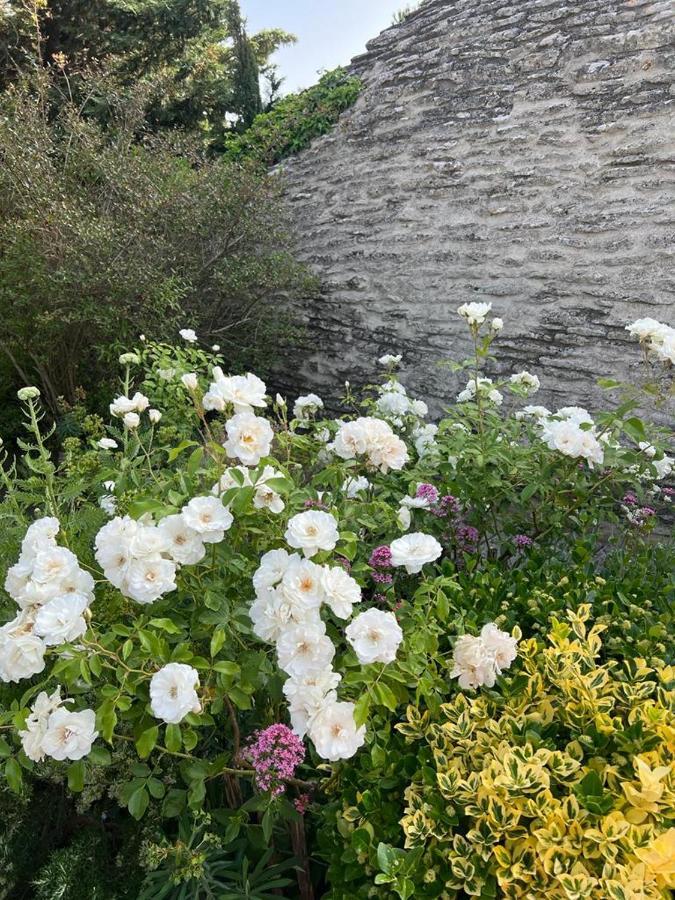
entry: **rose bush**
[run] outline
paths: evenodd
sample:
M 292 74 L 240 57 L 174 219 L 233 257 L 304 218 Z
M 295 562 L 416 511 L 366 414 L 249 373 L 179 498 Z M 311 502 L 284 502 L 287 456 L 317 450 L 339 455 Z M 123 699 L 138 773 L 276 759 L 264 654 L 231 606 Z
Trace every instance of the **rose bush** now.
M 300 869 L 297 892 L 324 883 L 323 865 L 309 860 L 307 842 L 328 865 L 326 886 L 334 897 L 365 896 L 457 896 L 459 874 L 436 862 L 443 841 L 461 839 L 460 856 L 483 861 L 464 882 L 518 897 L 552 874 L 532 864 L 518 880 L 500 875 L 504 863 L 463 791 L 457 806 L 469 830 L 454 831 L 454 812 L 402 849 L 414 791 L 423 783 L 439 797 L 432 770 L 446 771 L 431 747 L 412 755 L 396 726 L 404 721 L 436 722 L 446 707 L 470 708 L 475 691 L 487 691 L 483 715 L 498 721 L 501 694 L 536 663 L 551 614 L 581 607 L 607 628 L 603 655 L 667 674 L 665 642 L 671 622 L 668 551 L 650 539 L 673 498 L 667 434 L 636 416 L 637 395 L 596 416 L 574 405 L 552 411 L 525 402 L 539 389 L 539 378 L 525 371 L 497 381 L 484 374 L 503 324 L 485 303 L 460 307 L 474 338 L 475 355 L 457 366 L 469 373 L 466 386 L 440 423 L 428 423 L 426 404 L 409 397 L 396 372 L 401 357 L 386 353 L 379 381 L 345 402 L 358 414 L 327 419 L 321 398 L 307 394 L 290 406 L 254 375 L 226 375 L 217 350 L 203 350 L 194 331 L 184 328 L 178 347 L 147 342 L 121 357 L 121 392 L 110 402 L 110 422 L 83 415 L 84 438 L 69 438 L 53 458 L 36 388 L 18 392 L 27 415 L 20 459 L 3 461 L 2 538 L 7 613 L 0 631 L 0 745 L 8 787 L 25 796 L 45 782 L 66 779 L 77 808 L 111 816 L 117 803 L 138 820 L 146 877 L 143 896 L 208 896 L 209 889 L 232 897 L 247 882 L 262 896 L 293 881 L 284 865 L 292 858 Z M 556 891 L 604 889 L 609 879 L 630 897 L 639 853 L 631 846 L 620 871 L 604 874 L 594 864 L 581 871 L 578 853 L 555 856 Z M 618 794 L 634 758 L 654 749 L 636 740 L 621 751 L 600 741 L 584 767 Z M 523 707 L 504 715 L 504 740 L 537 754 L 539 768 L 548 766 L 560 735 L 534 734 Z M 638 332 L 655 364 L 667 366 L 668 330 Z M 649 822 L 650 854 L 665 853 L 669 808 Z M 626 729 L 645 716 L 642 692 L 620 696 Z M 654 876 L 643 859 L 643 888 L 663 897 L 671 874 Z M 672 707 L 664 707 L 665 727 L 672 743 Z

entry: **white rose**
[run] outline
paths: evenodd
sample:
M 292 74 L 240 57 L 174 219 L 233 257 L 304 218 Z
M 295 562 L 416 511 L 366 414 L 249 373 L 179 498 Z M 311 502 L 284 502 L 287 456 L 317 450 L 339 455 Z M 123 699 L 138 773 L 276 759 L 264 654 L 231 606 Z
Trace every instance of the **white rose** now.
M 219 498 L 211 495 L 207 495 L 194 498 L 183 508 L 181 514 L 186 524 L 201 536 L 202 540 L 207 543 L 217 543 L 223 540 L 225 531 L 229 529 L 234 521 L 231 513 L 223 504 Z
M 361 601 L 361 586 L 340 566 L 324 567 L 322 575 L 322 584 L 325 601 L 337 617 L 341 619 L 346 619 L 350 617 L 353 609 L 353 605 Z
M 158 556 L 154 557 L 133 559 L 128 563 L 123 589 L 124 593 L 132 599 L 141 604 L 148 604 L 153 602 L 163 595 L 176 589 L 176 567 L 174 562 Z
M 322 399 L 313 392 L 307 395 L 299 396 L 295 402 L 293 409 L 293 417 L 300 420 L 304 420 L 324 407 Z
M 181 376 L 181 381 L 185 388 L 190 392 L 194 392 L 198 389 L 199 385 L 198 378 L 196 373 L 187 373 Z
M 118 443 L 114 439 L 103 437 L 98 442 L 98 446 L 102 449 L 110 450 L 118 448 Z
M 206 549 L 201 535 L 187 524 L 182 514 L 174 514 L 166 517 L 160 521 L 157 527 L 167 542 L 168 546 L 168 552 L 174 561 L 182 565 L 193 565 L 199 562 L 205 555 Z
M 285 539 L 292 548 L 301 549 L 306 557 L 311 557 L 321 550 L 333 550 L 339 538 L 337 522 L 331 514 L 318 510 L 310 510 L 295 515 L 288 522 Z
M 357 498 L 361 493 L 367 491 L 370 486 L 369 480 L 364 476 L 359 476 L 355 477 L 349 477 L 343 482 L 342 489 L 348 498 L 353 499 Z
M 140 423 L 140 416 L 135 412 L 129 412 L 123 415 L 123 421 L 124 427 L 128 430 L 134 430 L 139 427 Z
M 26 757 L 36 762 L 41 762 L 45 755 L 42 742 L 47 730 L 50 714 L 61 706 L 60 687 L 59 685 L 51 696 L 43 691 L 38 694 L 26 722 L 26 729 L 18 732 Z
M 397 366 L 401 362 L 402 358 L 402 354 L 393 354 L 389 353 L 391 354 L 386 354 L 380 357 L 378 360 L 379 365 L 388 368 Z
M 334 762 L 338 760 L 351 758 L 363 744 L 365 740 L 365 725 L 357 729 L 354 717 L 355 707 L 353 703 L 341 702 L 333 702 L 324 704 L 312 719 L 309 735 L 314 744 L 318 754 L 324 759 Z
M 148 412 L 149 419 L 152 424 L 156 424 L 160 421 L 162 417 L 162 413 L 157 409 L 151 408 Z
M 245 375 L 225 376 L 220 367 L 214 367 L 213 372 L 214 381 L 210 385 L 209 392 L 213 397 L 218 398 L 222 405 L 221 409 L 227 404 L 232 404 L 235 413 L 252 412 L 253 407 L 262 408 L 266 407 L 266 384 L 252 372 Z
M 491 329 L 496 333 L 500 333 L 503 328 L 504 323 L 501 318 L 496 317 L 492 320 L 491 325 Z
M 193 329 L 189 329 L 185 328 L 179 330 L 179 334 L 182 339 L 189 343 L 195 343 L 198 339 L 196 333 Z
M 419 573 L 425 564 L 434 561 L 442 555 L 442 548 L 439 542 L 433 536 L 422 533 L 415 532 L 394 540 L 390 545 L 392 565 L 396 567 L 403 566 L 409 574 Z
M 497 673 L 500 674 L 505 670 L 509 668 L 517 656 L 517 640 L 506 632 L 502 631 L 493 623 L 488 623 L 481 629 L 481 639 L 486 650 L 492 655 Z
M 493 687 L 496 679 L 496 672 L 493 655 L 487 650 L 482 638 L 469 635 L 463 635 L 457 639 L 454 649 L 454 665 L 450 675 L 459 679 L 459 686 L 463 689 L 475 689 L 484 685 L 488 687 Z
M 7 682 L 17 682 L 42 672 L 45 667 L 44 655 L 45 651 L 45 644 L 40 638 L 33 634 L 25 632 L 11 635 L 0 635 L 0 680 Z
M 388 663 L 394 661 L 399 646 L 403 638 L 403 634 L 394 614 L 372 608 L 357 616 L 347 628 L 345 633 L 348 641 L 355 650 L 359 662 L 366 665 L 376 662 Z
M 479 326 L 483 324 L 492 307 L 492 303 L 471 302 L 462 305 L 457 309 L 457 313 L 461 316 L 465 318 L 470 326 Z
M 304 737 L 314 718 L 325 703 L 333 703 L 337 698 L 335 691 L 342 677 L 328 666 L 327 668 L 298 679 L 290 678 L 284 683 L 283 690 L 289 704 L 289 712 L 293 729 L 299 737 Z
M 304 626 L 297 626 L 289 627 L 281 633 L 277 642 L 278 661 L 280 668 L 292 677 L 301 678 L 330 666 L 336 649 L 325 633 L 325 626 L 320 622 L 315 622 Z
M 42 747 L 45 754 L 54 759 L 59 760 L 69 759 L 75 761 L 81 759 L 89 754 L 92 746 L 98 735 L 95 729 L 95 714 L 93 710 L 87 709 L 80 712 L 73 712 L 61 707 L 50 714 L 47 729 L 42 741 Z
M 301 603 L 304 609 L 318 608 L 324 600 L 324 572 L 322 568 L 314 563 L 309 559 L 304 559 L 297 556 L 289 560 L 280 584 L 280 591 L 287 600 L 297 603 Z
M 249 412 L 242 412 L 234 415 L 225 425 L 228 438 L 224 445 L 226 451 L 229 457 L 240 459 L 243 464 L 256 467 L 262 458 L 269 455 L 274 435 L 271 425 L 268 421 Z
M 35 634 L 42 638 L 47 646 L 56 645 L 72 641 L 83 635 L 88 628 L 83 614 L 88 607 L 88 598 L 82 595 L 74 594 L 64 594 L 49 601 L 38 610 L 35 620 L 34 629 Z
M 38 583 L 57 582 L 70 575 L 79 568 L 77 557 L 69 549 L 56 546 L 47 545 L 36 553 L 33 565 L 32 579 Z
M 169 724 L 179 724 L 190 712 L 197 713 L 202 711 L 196 688 L 200 685 L 198 671 L 187 664 L 177 663 L 168 663 L 152 676 L 150 686 L 151 711 L 155 717 Z
M 292 559 L 300 560 L 300 557 L 296 554 L 291 555 L 284 549 L 277 549 L 266 552 L 261 558 L 259 566 L 253 577 L 253 583 L 257 592 L 261 590 L 271 588 L 281 581 Z

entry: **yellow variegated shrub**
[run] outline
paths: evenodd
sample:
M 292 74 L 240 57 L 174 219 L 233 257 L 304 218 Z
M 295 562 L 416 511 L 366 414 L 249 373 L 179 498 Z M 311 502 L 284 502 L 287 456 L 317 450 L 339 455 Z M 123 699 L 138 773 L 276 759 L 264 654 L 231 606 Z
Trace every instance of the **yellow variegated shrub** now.
M 600 662 L 602 625 L 589 626 L 590 606 L 583 606 L 565 622 L 553 621 L 546 646 L 533 639 L 520 643 L 520 664 L 499 690 L 457 695 L 454 700 L 441 706 L 438 718 L 409 707 L 408 720 L 397 727 L 409 742 L 424 742 L 431 765 L 422 767 L 406 792 L 407 808 L 402 822 L 407 848 L 424 848 L 425 862 L 445 877 L 443 896 L 480 895 L 495 878 L 501 895 L 508 898 L 564 898 L 568 900 L 642 900 L 668 897 L 675 884 L 675 737 L 673 669 L 664 665 L 650 668 L 640 659 L 624 663 Z M 424 747 L 417 756 L 425 759 Z

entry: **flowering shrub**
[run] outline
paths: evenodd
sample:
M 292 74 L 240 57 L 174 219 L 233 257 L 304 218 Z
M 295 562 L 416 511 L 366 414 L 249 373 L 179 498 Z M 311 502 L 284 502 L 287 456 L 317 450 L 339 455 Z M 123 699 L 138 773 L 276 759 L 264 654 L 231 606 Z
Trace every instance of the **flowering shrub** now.
M 412 798 L 436 771 L 450 765 L 434 755 L 440 710 L 480 709 L 485 737 L 469 755 L 475 767 L 462 775 L 477 789 L 490 761 L 488 738 L 500 737 L 495 766 L 510 755 L 540 778 L 532 792 L 547 814 L 542 776 L 566 754 L 577 763 L 564 778 L 601 778 L 610 792 L 638 757 L 656 766 L 653 741 L 610 751 L 611 774 L 590 759 L 581 724 L 555 717 L 572 734 L 561 748 L 526 718 L 533 703 L 547 726 L 557 683 L 536 688 L 545 656 L 537 637 L 552 610 L 591 604 L 598 619 L 608 618 L 607 654 L 621 658 L 630 635 L 621 624 L 635 605 L 648 625 L 646 638 L 635 619 L 636 640 L 648 641 L 638 672 L 666 672 L 661 649 L 670 624 L 668 607 L 646 605 L 640 564 L 656 587 L 662 583 L 659 552 L 644 541 L 669 509 L 672 460 L 663 450 L 664 436 L 635 416 L 635 399 L 596 417 L 575 406 L 555 411 L 522 404 L 540 385 L 530 372 L 495 381 L 482 374 L 502 325 L 483 303 L 460 307 L 474 338 L 475 355 L 458 367 L 470 371 L 469 383 L 443 421 L 428 424 L 426 404 L 410 397 L 396 375 L 398 355 L 381 357 L 382 379 L 366 391 L 356 416 L 326 419 L 321 398 L 307 394 L 290 406 L 253 374 L 226 375 L 218 350 L 203 351 L 196 332 L 184 328 L 178 348 L 146 341 L 122 358 L 121 391 L 110 403 L 110 422 L 85 417 L 85 438 L 67 439 L 57 460 L 50 455 L 37 388 L 18 392 L 27 415 L 20 459 L 2 465 L 6 618 L 0 630 L 0 745 L 7 782 L 18 793 L 49 777 L 65 778 L 81 809 L 116 801 L 136 819 L 161 824 L 165 836 L 146 853 L 148 897 L 166 881 L 213 888 L 218 870 L 264 864 L 262 849 L 273 838 L 280 854 L 300 858 L 309 878 L 302 815 L 318 815 L 330 860 L 337 846 L 333 826 L 350 835 L 351 809 L 363 820 L 354 853 L 368 857 L 377 830 L 382 844 L 378 889 L 408 897 L 418 875 L 431 897 L 456 890 L 450 865 L 427 853 L 427 838 L 450 842 L 449 832 L 433 825 L 409 851 L 396 850 L 403 812 L 398 801 L 382 803 L 372 825 L 363 787 L 377 771 L 379 792 L 394 784 Z M 485 810 L 458 787 L 457 811 L 476 822 L 459 835 L 470 844 L 464 881 L 486 890 L 498 883 L 508 897 L 562 874 L 603 884 L 622 879 L 598 866 L 530 862 L 511 882 L 486 856 Z M 611 662 L 598 666 L 599 711 L 631 728 L 643 717 L 646 694 L 632 691 Z M 334 896 L 363 896 L 374 886 L 348 867 L 340 873 L 331 861 L 329 879 Z M 626 593 L 604 597 L 602 576 L 590 573 L 601 543 L 606 568 L 617 567 Z M 412 756 L 396 727 L 406 707 L 428 749 Z M 640 846 L 659 856 L 664 813 Z M 589 659 L 580 652 L 575 684 L 588 677 L 600 643 Z M 499 832 L 510 855 L 522 828 Z M 438 813 L 445 829 L 456 824 L 445 798 Z M 635 867 L 639 858 L 630 848 L 614 866 Z M 469 702 L 461 691 L 494 691 Z M 180 837 L 195 817 L 195 830 L 188 844 Z M 537 763 L 516 756 L 528 744 Z M 571 797 L 552 795 L 572 814 Z M 602 604 L 617 602 L 621 618 Z

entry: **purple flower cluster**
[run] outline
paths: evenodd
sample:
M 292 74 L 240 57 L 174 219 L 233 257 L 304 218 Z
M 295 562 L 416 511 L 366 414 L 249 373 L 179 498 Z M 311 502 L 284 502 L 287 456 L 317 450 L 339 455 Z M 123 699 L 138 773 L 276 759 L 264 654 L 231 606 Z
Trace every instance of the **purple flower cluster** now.
M 440 500 L 438 504 L 438 514 L 444 516 L 460 514 L 461 506 L 459 500 L 452 495 L 444 495 Z
M 471 553 L 476 552 L 480 536 L 478 530 L 474 527 L 461 522 L 456 526 L 455 535 L 458 547 L 462 552 Z
M 327 510 L 328 506 L 319 499 L 309 498 L 304 501 L 304 505 L 305 509 L 312 509 Z
M 373 581 L 379 584 L 385 585 L 389 586 L 393 584 L 393 576 L 388 573 L 374 571 L 371 575 Z
M 635 493 L 630 491 L 625 494 L 623 499 L 623 503 L 629 506 L 638 506 L 638 499 Z
M 311 799 L 309 795 L 305 793 L 298 796 L 294 801 L 294 806 L 296 810 L 300 815 L 304 815 L 311 802 Z
M 528 536 L 523 534 L 519 534 L 514 536 L 514 543 L 518 549 L 524 549 L 533 545 L 533 540 Z
M 392 567 L 392 556 L 390 548 L 388 545 L 383 545 L 374 549 L 371 554 L 369 561 L 370 566 L 377 569 L 388 568 Z
M 427 483 L 423 483 L 418 485 L 415 498 L 424 500 L 431 504 L 437 504 L 439 497 L 439 492 L 437 488 L 431 484 Z
M 303 743 L 287 725 L 277 723 L 256 734 L 254 739 L 244 753 L 255 771 L 255 784 L 260 791 L 269 791 L 274 798 L 285 792 L 284 781 L 293 777 L 297 768 L 305 759 L 305 749 Z

